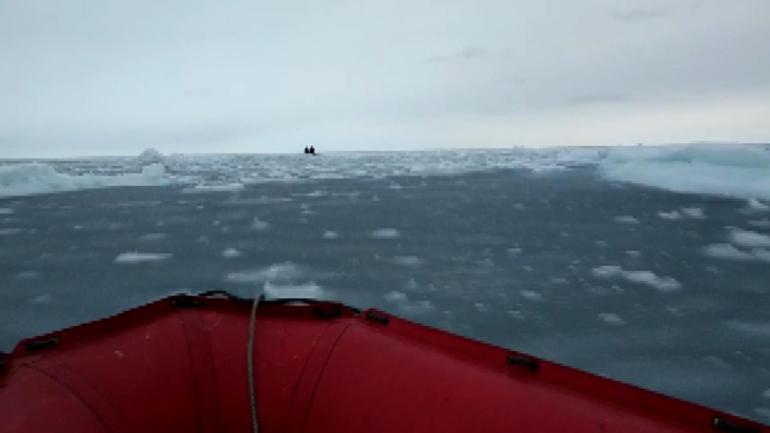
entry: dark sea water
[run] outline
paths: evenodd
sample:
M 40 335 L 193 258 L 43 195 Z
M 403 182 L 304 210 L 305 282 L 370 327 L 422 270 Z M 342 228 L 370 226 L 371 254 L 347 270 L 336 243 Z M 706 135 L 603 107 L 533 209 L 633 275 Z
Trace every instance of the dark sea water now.
M 178 291 L 228 290 L 248 297 L 265 290 L 271 295 L 298 294 L 338 300 L 359 307 L 375 306 L 409 319 L 732 412 L 768 423 L 770 414 L 770 261 L 742 260 L 708 253 L 708 245 L 727 245 L 739 228 L 761 234 L 770 230 L 755 226 L 759 217 L 746 208 L 746 200 L 674 192 L 606 181 L 591 166 L 541 173 L 524 169 L 495 169 L 466 174 L 317 180 L 247 184 L 243 190 L 195 193 L 183 185 L 108 188 L 0 199 L 0 286 L 0 350 L 9 350 L 18 339 L 111 314 Z

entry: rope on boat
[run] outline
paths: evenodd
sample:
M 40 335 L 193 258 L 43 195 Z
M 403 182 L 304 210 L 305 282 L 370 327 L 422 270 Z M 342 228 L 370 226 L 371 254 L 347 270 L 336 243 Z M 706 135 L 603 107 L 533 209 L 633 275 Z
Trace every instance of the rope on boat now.
M 253 357 L 256 319 L 256 314 L 259 303 L 263 296 L 262 294 L 255 294 L 252 304 L 247 348 L 247 373 L 250 403 L 250 409 L 253 433 L 259 433 L 259 425 L 257 413 L 257 401 L 255 385 Z

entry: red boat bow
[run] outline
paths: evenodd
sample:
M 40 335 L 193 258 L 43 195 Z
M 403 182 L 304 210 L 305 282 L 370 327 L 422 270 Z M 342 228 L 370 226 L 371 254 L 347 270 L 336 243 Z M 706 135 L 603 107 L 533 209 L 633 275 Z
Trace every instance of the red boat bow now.
M 701 432 L 768 433 L 770 429 L 758 423 L 535 358 L 406 321 L 374 309 L 363 312 L 336 303 L 318 302 L 299 305 L 283 302 L 265 302 L 259 305 L 255 330 L 254 367 L 260 431 L 336 433 L 357 432 Z M 251 301 L 217 294 L 197 296 L 172 296 L 103 320 L 22 341 L 0 366 L 0 432 L 251 432 L 246 360 Z

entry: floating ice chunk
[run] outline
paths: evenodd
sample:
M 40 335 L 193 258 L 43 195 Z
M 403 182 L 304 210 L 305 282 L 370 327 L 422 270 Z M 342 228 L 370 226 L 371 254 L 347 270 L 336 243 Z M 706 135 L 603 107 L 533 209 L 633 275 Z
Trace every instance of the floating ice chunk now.
M 323 233 L 322 237 L 325 239 L 331 240 L 332 239 L 337 239 L 339 235 L 338 234 L 336 231 L 327 230 Z
M 148 233 L 141 236 L 141 240 L 150 242 L 163 240 L 164 239 L 168 236 L 164 233 Z
M 475 304 L 474 302 L 474 306 L 477 311 L 481 313 L 485 313 L 489 311 L 489 307 L 487 304 L 480 302 L 476 302 Z
M 677 210 L 673 210 L 668 212 L 664 211 L 658 211 L 657 214 L 661 219 L 670 220 L 679 220 L 683 218 L 682 214 L 678 211 Z
M 682 209 L 681 207 L 681 212 L 686 216 L 690 218 L 697 219 L 704 219 L 705 217 L 704 213 L 702 209 L 697 207 L 683 207 Z
M 506 250 L 508 254 L 513 256 L 518 255 L 519 255 L 523 252 L 522 248 L 516 247 L 511 247 Z
M 728 321 L 727 326 L 734 330 L 752 337 L 759 337 L 770 338 L 770 322 L 751 322 L 734 320 L 736 321 Z
M 419 266 L 421 264 L 421 260 L 415 256 L 396 256 L 393 260 L 394 263 L 402 266 L 413 267 Z
M 636 218 L 632 216 L 626 215 L 622 215 L 624 216 L 617 216 L 613 219 L 616 223 L 625 224 L 639 224 L 639 220 Z
M 114 263 L 121 264 L 133 264 L 164 261 L 171 258 L 173 254 L 167 253 L 151 253 L 129 252 L 119 254 L 114 260 Z
M 15 279 L 19 280 L 23 280 L 36 279 L 40 277 L 40 273 L 37 271 L 23 271 L 16 274 Z
M 608 324 L 617 326 L 622 325 L 626 323 L 621 317 L 614 313 L 608 312 L 602 312 L 597 315 L 602 321 Z
M 406 293 L 395 291 L 390 291 L 392 292 L 388 292 L 385 296 L 385 299 L 390 302 L 396 303 L 405 302 L 408 300 Z
M 636 250 L 627 250 L 626 253 L 629 257 L 636 258 L 638 258 L 642 256 L 642 254 L 640 251 Z
M 235 258 L 241 256 L 241 252 L 235 248 L 229 247 L 231 248 L 227 248 L 222 251 L 221 256 L 225 258 Z
M 532 301 L 543 301 L 543 296 L 538 292 L 531 290 L 521 290 L 520 293 L 524 298 L 529 300 Z
M 704 253 L 708 256 L 719 259 L 742 261 L 761 261 L 770 262 L 770 251 L 762 248 L 756 248 L 746 251 L 737 248 L 731 244 L 725 243 L 716 243 L 704 247 Z
M 592 269 L 592 274 L 597 277 L 606 279 L 615 278 L 622 278 L 630 282 L 646 285 L 654 288 L 662 292 L 668 292 L 675 291 L 681 288 L 681 284 L 675 279 L 671 277 L 662 277 L 657 275 L 653 272 L 648 270 L 625 270 L 619 266 L 611 265 L 604 265 Z
M 739 229 L 731 229 L 729 236 L 730 240 L 733 244 L 745 247 L 752 247 L 756 248 L 763 247 L 770 247 L 770 236 L 761 233 Z
M 770 399 L 770 388 L 769 388 L 763 392 L 762 395 L 765 398 Z
M 285 262 L 254 270 L 228 273 L 224 278 L 228 281 L 238 283 L 263 283 L 267 281 L 295 281 L 305 277 L 306 273 L 301 267 L 291 262 Z
M 770 220 L 768 219 L 763 219 L 759 220 L 753 220 L 748 222 L 750 225 L 761 228 L 770 228 Z
M 322 288 L 314 282 L 309 282 L 297 284 L 289 284 L 285 283 L 277 284 L 270 281 L 264 282 L 264 293 L 268 298 L 277 299 L 319 299 L 325 296 Z
M 765 211 L 770 210 L 770 205 L 768 205 L 755 198 L 751 198 L 747 200 L 747 204 L 750 209 L 760 211 Z
M 372 231 L 370 235 L 372 238 L 379 239 L 392 239 L 397 238 L 401 235 L 398 230 L 394 228 L 379 228 Z
M 0 215 L 9 215 L 14 213 L 15 212 L 14 209 L 10 208 L 0 208 Z
M 770 420 L 770 408 L 766 408 L 758 407 L 760 408 L 755 408 L 755 410 L 757 413 Z
M 193 187 L 184 188 L 182 192 L 187 194 L 202 193 L 209 193 L 232 192 L 242 191 L 245 187 L 242 183 L 230 183 L 226 184 L 199 184 Z
M 48 294 L 44 294 L 31 298 L 29 302 L 33 304 L 47 304 L 51 302 L 53 298 L 52 299 L 52 295 Z
M 18 234 L 22 232 L 22 229 L 18 228 L 0 228 L 0 236 L 5 236 L 14 235 Z
M 507 314 L 514 319 L 518 320 L 522 320 L 525 318 L 523 314 L 520 310 L 509 310 L 508 309 Z
M 429 313 L 435 309 L 434 305 L 428 300 L 421 300 L 405 303 L 399 305 L 399 310 L 406 314 L 411 315 L 417 315 Z
M 270 225 L 268 222 L 264 221 L 257 217 L 254 217 L 253 222 L 252 220 L 251 228 L 255 230 L 264 230 L 268 229 Z

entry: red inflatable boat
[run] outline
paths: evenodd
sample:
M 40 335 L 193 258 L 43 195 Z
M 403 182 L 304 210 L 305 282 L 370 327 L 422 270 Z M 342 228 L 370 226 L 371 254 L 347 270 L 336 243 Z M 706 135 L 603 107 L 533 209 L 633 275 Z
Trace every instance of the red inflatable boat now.
M 713 432 L 758 433 L 770 431 L 760 424 L 597 376 L 402 320 L 377 310 L 359 311 L 336 303 L 316 302 L 303 303 L 263 302 L 258 307 L 253 336 L 253 377 L 249 377 L 247 365 L 251 301 L 216 292 L 197 296 L 173 296 L 106 319 L 23 341 L 0 363 L 0 432 L 44 433 L 49 432 L 253 432 L 251 411 L 255 408 L 261 432 L 373 433 L 384 432 Z M 249 390 L 250 378 L 255 383 L 252 394 Z

